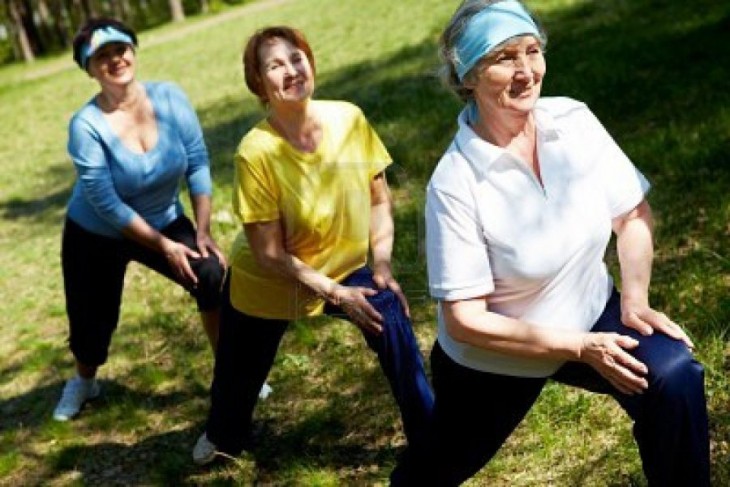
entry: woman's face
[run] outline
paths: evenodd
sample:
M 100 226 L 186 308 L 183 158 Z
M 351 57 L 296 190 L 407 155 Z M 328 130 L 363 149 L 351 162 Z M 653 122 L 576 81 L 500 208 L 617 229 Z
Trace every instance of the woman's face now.
M 546 71 L 546 65 L 540 42 L 534 36 L 522 36 L 495 52 L 489 54 L 476 66 L 474 75 L 463 85 L 474 90 L 474 95 L 481 112 L 498 113 L 503 110 L 514 111 L 526 113 L 532 110 L 540 94 L 542 81 Z
M 123 85 L 134 81 L 136 60 L 134 50 L 131 45 L 119 42 L 114 42 L 105 45 L 98 49 L 88 61 L 88 73 L 102 85 Z
M 314 81 L 311 66 L 305 53 L 287 40 L 279 38 L 274 38 L 265 42 L 259 49 L 259 57 L 261 68 L 261 76 L 265 93 L 265 100 L 273 107 L 281 104 L 293 102 L 297 103 L 302 102 L 311 97 L 314 90 Z

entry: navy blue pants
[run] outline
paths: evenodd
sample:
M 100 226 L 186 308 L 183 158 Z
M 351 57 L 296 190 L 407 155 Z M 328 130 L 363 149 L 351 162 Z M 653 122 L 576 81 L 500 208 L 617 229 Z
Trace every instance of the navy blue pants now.
M 221 311 L 221 325 L 211 393 L 211 405 L 206 430 L 209 439 L 220 451 L 233 455 L 248 447 L 253 411 L 260 390 L 272 365 L 282 337 L 289 321 L 265 319 L 249 316 L 234 309 L 230 303 L 229 282 L 227 278 L 223 294 L 225 299 Z M 378 294 L 367 298 L 383 317 L 383 332 L 377 336 L 362 332 L 369 347 L 377 354 L 381 368 L 388 380 L 393 394 L 399 407 L 410 449 L 423 445 L 433 407 L 433 395 L 427 380 L 423 362 L 411 325 L 397 296 L 391 290 L 379 290 Z M 370 269 L 364 266 L 346 278 L 341 284 L 345 286 L 356 286 L 376 289 Z M 324 313 L 345 318 L 346 314 L 339 307 L 327 306 Z
M 620 317 L 620 296 L 615 291 L 601 316 L 593 328 L 593 332 L 615 332 L 638 339 L 641 345 L 629 352 L 648 366 L 648 389 L 642 394 L 629 396 L 619 392 L 590 366 L 577 362 L 568 362 L 549 379 L 613 397 L 634 421 L 633 433 L 639 448 L 645 474 L 650 486 L 709 486 L 709 449 L 708 422 L 703 381 L 705 372 L 683 343 L 660 333 L 644 336 L 622 324 Z M 435 395 L 432 454 L 431 461 L 426 463 L 434 468 L 424 471 L 428 485 L 447 486 L 458 485 L 476 474 L 493 456 L 531 408 L 548 379 L 514 377 L 481 372 L 461 366 L 448 357 L 437 342 L 431 354 L 431 362 Z M 415 485 L 417 481 L 405 482 Z

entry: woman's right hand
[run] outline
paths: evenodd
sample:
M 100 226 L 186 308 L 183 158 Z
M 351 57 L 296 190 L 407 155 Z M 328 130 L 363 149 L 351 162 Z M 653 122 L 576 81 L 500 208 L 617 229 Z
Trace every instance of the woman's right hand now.
M 189 259 L 197 259 L 201 258 L 200 254 L 181 243 L 166 239 L 163 247 L 163 251 L 168 263 L 177 277 L 184 283 L 188 284 L 194 288 L 198 282 L 197 277 L 189 263 Z
M 633 338 L 615 333 L 589 333 L 584 334 L 581 341 L 580 354 L 579 360 L 586 363 L 592 367 L 622 393 L 629 395 L 643 392 L 648 386 L 645 376 L 648 372 L 647 366 L 635 358 L 626 351 L 637 347 L 640 343 Z
M 350 320 L 364 331 L 374 335 L 379 335 L 382 331 L 382 315 L 368 302 L 366 298 L 378 294 L 377 290 L 364 287 L 358 287 L 337 285 L 337 287 L 331 294 L 331 301 L 345 311 Z

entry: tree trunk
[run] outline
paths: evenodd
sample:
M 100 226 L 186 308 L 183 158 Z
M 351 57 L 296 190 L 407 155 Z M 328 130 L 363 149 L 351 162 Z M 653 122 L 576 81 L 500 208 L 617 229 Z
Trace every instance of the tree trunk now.
M 172 21 L 179 22 L 185 20 L 185 16 L 181 0 L 169 0 L 170 11 L 171 13 Z
M 71 42 L 70 36 L 71 28 L 68 22 L 69 16 L 65 10 L 65 7 L 62 0 L 50 0 L 49 7 L 51 11 L 53 30 L 61 47 L 66 48 L 70 46 Z
M 89 0 L 75 0 L 74 3 L 77 3 L 80 7 L 83 13 L 84 18 L 84 22 L 92 17 L 96 17 L 97 13 L 94 8 L 93 3 Z
M 200 0 L 200 9 L 201 13 L 205 14 L 209 12 L 209 4 L 208 0 Z
M 7 0 L 8 12 L 11 18 L 17 41 L 23 60 L 28 63 L 33 62 L 35 58 L 24 24 L 20 9 L 21 8 L 16 2 L 16 0 Z
M 45 53 L 46 49 L 39 31 L 35 23 L 33 6 L 30 0 L 20 0 L 19 10 L 26 34 L 32 50 L 36 55 Z
M 111 1 L 113 16 L 118 19 L 129 23 L 131 19 L 131 9 L 128 0 L 113 0 Z

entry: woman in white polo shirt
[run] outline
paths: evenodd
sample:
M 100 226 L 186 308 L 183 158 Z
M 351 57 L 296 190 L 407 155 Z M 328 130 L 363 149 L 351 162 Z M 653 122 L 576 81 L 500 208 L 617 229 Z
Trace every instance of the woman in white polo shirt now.
M 476 474 L 491 458 L 530 409 L 548 378 L 613 396 L 635 423 L 634 431 L 649 485 L 709 485 L 709 441 L 702 366 L 691 356 L 692 343 L 680 326 L 649 306 L 648 295 L 653 253 L 651 212 L 644 195 L 650 186 L 584 103 L 567 98 L 538 98 L 546 68 L 543 50 L 547 37 L 519 1 L 468 0 L 460 6 L 442 36 L 441 51 L 447 82 L 466 104 L 458 119 L 458 133 L 437 166 L 428 186 L 426 208 L 428 268 L 431 294 L 439 301 L 439 333 L 431 358 L 435 396 L 433 471 L 426 473 L 433 485 L 456 485 Z M 617 292 L 603 260 L 612 229 L 616 235 L 623 293 Z

